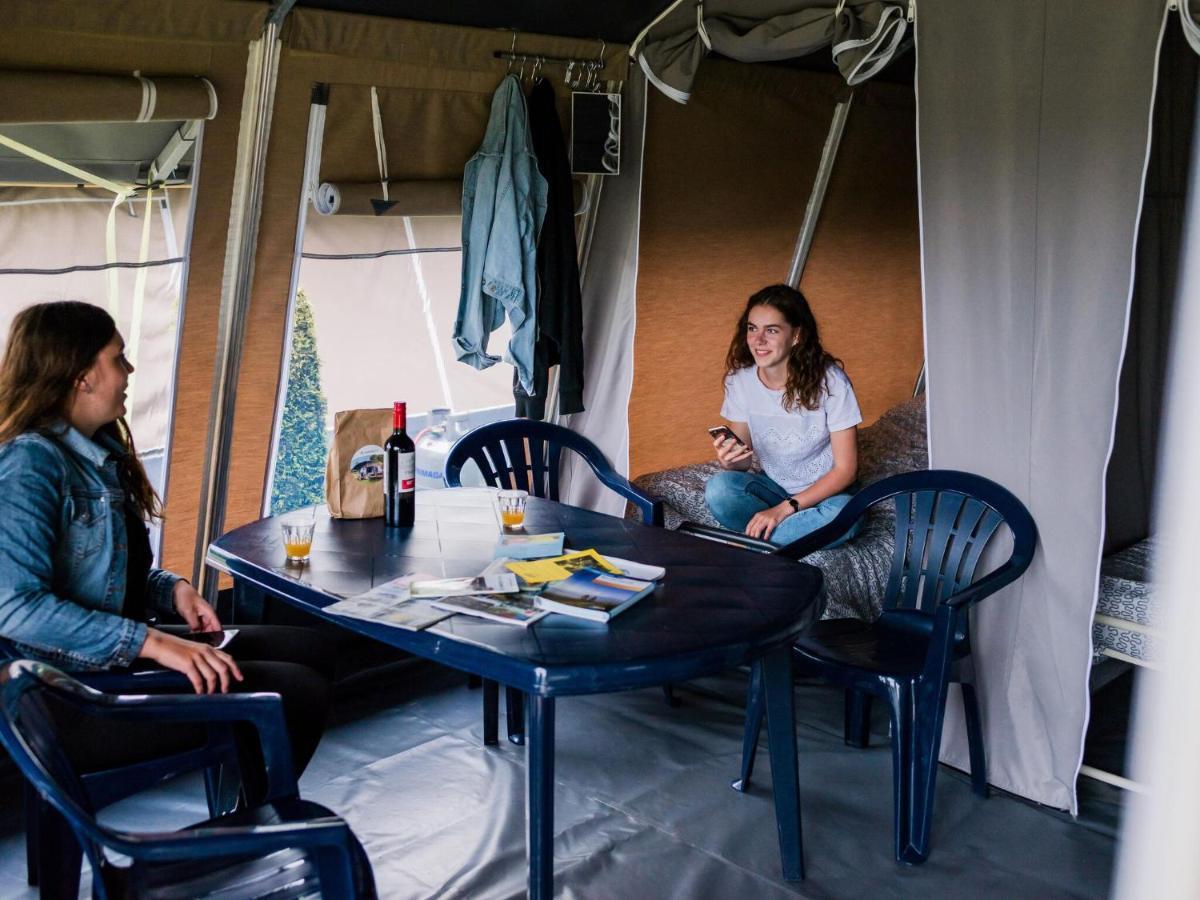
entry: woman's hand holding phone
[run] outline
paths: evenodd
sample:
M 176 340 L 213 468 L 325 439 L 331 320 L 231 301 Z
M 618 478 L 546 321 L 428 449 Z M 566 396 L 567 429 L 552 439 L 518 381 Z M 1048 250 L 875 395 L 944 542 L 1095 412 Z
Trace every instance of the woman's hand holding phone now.
M 718 463 L 722 469 L 737 469 L 744 468 L 743 463 L 748 463 L 753 451 L 726 426 L 718 426 L 708 430 L 713 439 L 713 445 L 716 452 Z

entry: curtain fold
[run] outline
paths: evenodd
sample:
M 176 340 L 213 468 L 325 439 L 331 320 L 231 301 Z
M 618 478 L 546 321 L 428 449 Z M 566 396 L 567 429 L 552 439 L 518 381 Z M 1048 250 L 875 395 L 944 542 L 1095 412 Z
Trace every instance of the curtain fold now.
M 769 62 L 800 58 L 830 46 L 833 58 L 847 84 L 854 85 L 867 80 L 888 64 L 903 42 L 908 30 L 905 4 L 899 0 L 706 0 L 695 4 L 679 4 L 654 23 L 635 42 L 630 51 L 652 84 L 671 99 L 686 104 L 700 63 L 711 52 L 742 62 Z
M 1147 156 L 1157 48 L 1166 6 L 1117 0 L 1016 0 L 1001 4 L 964 4 L 955 0 L 921 0 L 918 19 L 918 120 L 931 466 L 975 471 L 1008 487 L 1029 506 L 1041 533 L 1038 554 L 1021 581 L 975 609 L 972 638 L 982 697 L 990 782 L 1020 795 L 1059 808 L 1076 809 L 1075 785 L 1089 709 L 1090 627 L 1095 605 L 1103 530 L 1105 473 L 1113 435 L 1116 395 L 1131 290 L 1133 255 Z M 946 713 L 943 758 L 960 768 L 968 767 L 961 706 L 954 702 Z
M 646 80 L 633 69 L 623 91 L 622 162 L 620 175 L 605 176 L 597 213 L 597 220 L 582 286 L 585 372 L 584 411 L 563 418 L 560 423 L 595 442 L 620 474 L 629 475 L 629 400 L 633 375 L 633 357 L 646 100 Z M 624 515 L 626 501 L 599 483 L 578 457 L 571 453 L 563 469 L 563 486 L 559 494 L 564 502 L 615 515 Z

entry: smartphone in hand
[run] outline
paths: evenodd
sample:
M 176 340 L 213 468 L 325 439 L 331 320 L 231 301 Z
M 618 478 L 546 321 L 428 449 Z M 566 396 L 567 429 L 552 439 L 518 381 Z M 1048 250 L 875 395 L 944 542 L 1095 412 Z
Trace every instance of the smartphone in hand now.
M 745 446 L 745 442 L 735 434 L 731 429 L 723 425 L 707 428 L 708 432 L 713 439 L 731 439 L 741 446 Z

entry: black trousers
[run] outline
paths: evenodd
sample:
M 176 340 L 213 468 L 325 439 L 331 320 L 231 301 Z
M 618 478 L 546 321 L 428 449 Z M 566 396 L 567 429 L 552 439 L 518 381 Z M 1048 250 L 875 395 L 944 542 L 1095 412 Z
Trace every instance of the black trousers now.
M 231 683 L 231 693 L 272 692 L 280 694 L 297 777 L 302 773 L 314 754 L 325 726 L 330 706 L 336 649 L 332 641 L 314 629 L 293 626 L 251 625 L 237 627 L 238 633 L 225 650 L 236 660 L 245 680 Z M 204 741 L 203 726 L 181 726 L 169 729 L 133 723 L 115 726 L 101 720 L 81 721 L 77 716 L 56 716 L 68 755 L 80 772 L 96 771 L 151 759 L 197 746 Z M 261 768 L 257 732 L 249 726 L 238 733 L 245 774 L 250 781 Z M 183 626 L 164 626 L 166 632 L 187 632 Z

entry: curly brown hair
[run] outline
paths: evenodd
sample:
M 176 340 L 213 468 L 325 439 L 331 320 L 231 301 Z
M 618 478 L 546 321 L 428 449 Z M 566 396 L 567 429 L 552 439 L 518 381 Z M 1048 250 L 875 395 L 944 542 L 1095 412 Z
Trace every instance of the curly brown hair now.
M 811 410 L 819 408 L 827 370 L 831 366 L 844 367 L 841 361 L 824 350 L 820 342 L 818 326 L 807 300 L 800 291 L 783 284 L 764 287 L 750 297 L 737 323 L 725 361 L 725 377 L 756 364 L 747 343 L 747 328 L 750 311 L 759 306 L 769 306 L 779 311 L 790 326 L 800 329 L 801 339 L 791 347 L 787 363 L 787 378 L 783 399 L 784 408 L 789 411 L 799 408 Z
M 53 439 L 64 418 L 71 395 L 80 377 L 93 365 L 99 353 L 118 334 L 115 322 L 103 309 L 80 301 L 62 301 L 33 305 L 21 311 L 13 320 L 0 369 L 0 442 L 8 441 L 23 433 L 35 431 Z M 162 518 L 161 503 L 138 459 L 132 436 L 125 419 L 120 418 L 99 428 L 99 432 L 115 439 L 125 451 L 117 466 L 123 487 L 138 512 L 145 518 Z

